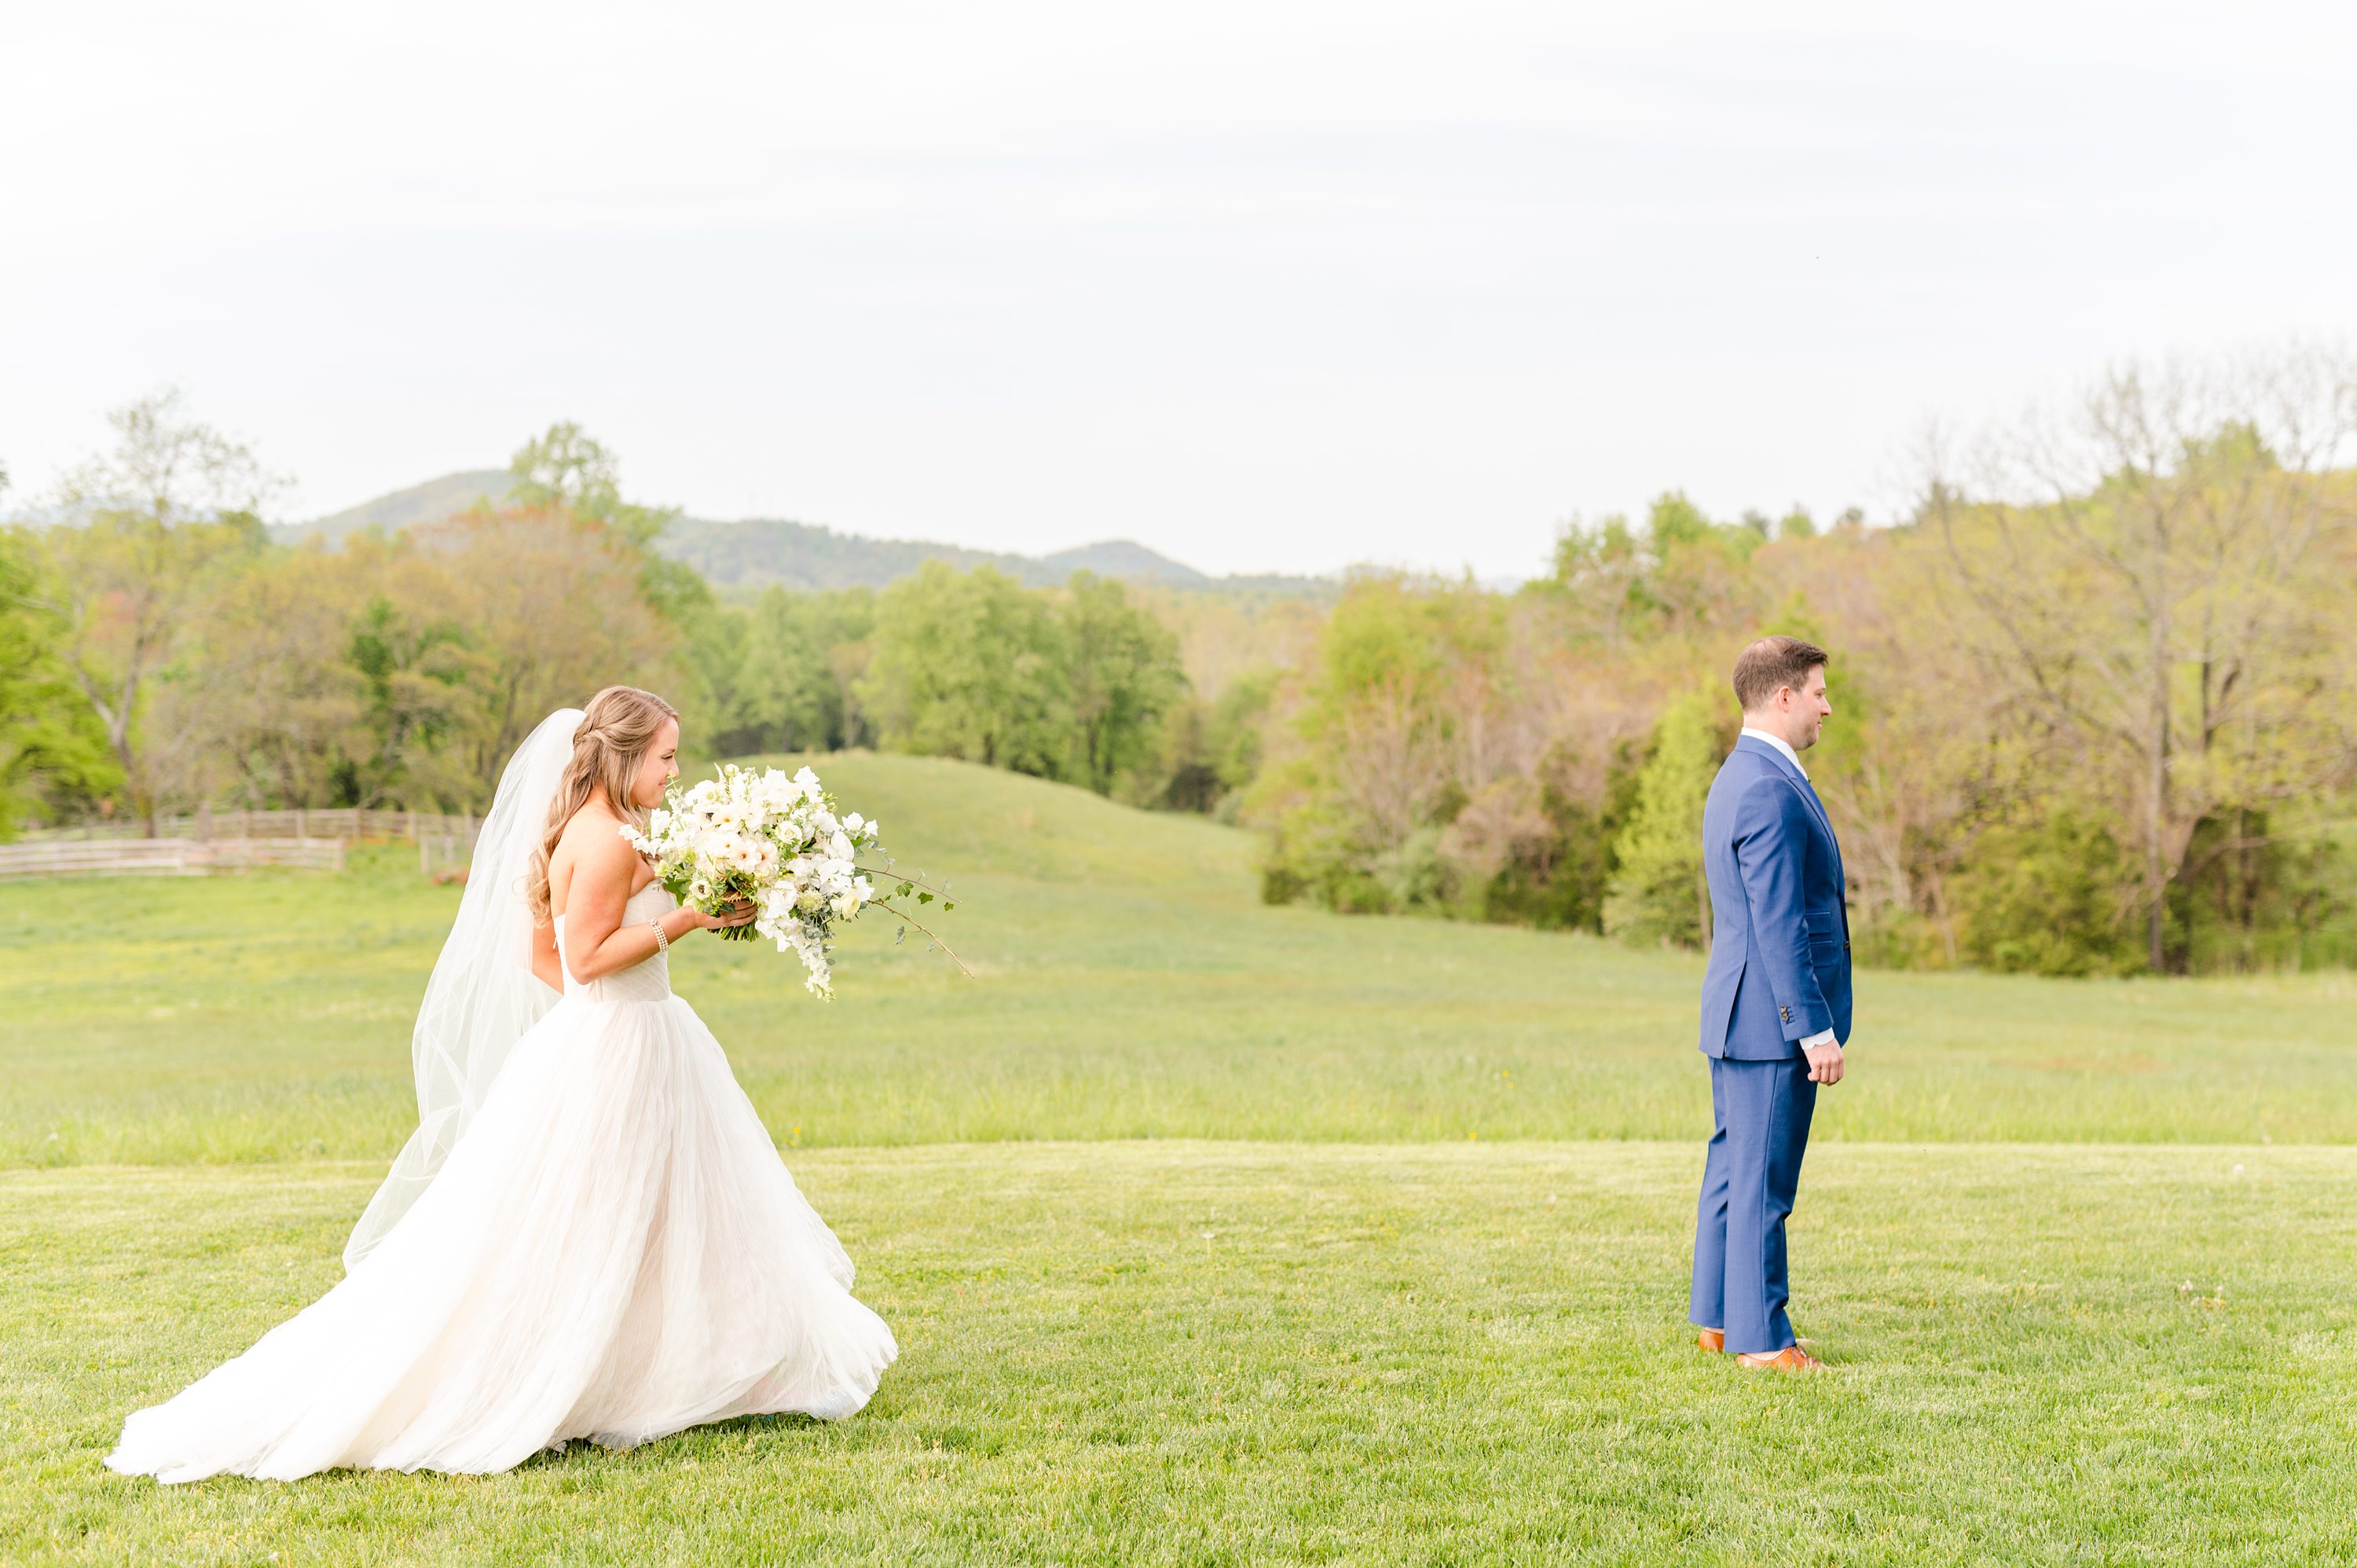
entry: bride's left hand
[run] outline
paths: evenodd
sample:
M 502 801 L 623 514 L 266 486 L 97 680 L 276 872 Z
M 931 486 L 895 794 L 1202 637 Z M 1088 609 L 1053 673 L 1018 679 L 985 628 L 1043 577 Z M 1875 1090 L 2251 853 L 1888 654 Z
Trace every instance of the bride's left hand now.
M 720 929 L 740 927 L 750 923 L 758 916 L 758 906 L 751 901 L 740 899 L 724 907 L 724 912 L 719 914 L 709 913 L 700 908 L 685 906 L 684 910 L 692 921 L 692 929 Z

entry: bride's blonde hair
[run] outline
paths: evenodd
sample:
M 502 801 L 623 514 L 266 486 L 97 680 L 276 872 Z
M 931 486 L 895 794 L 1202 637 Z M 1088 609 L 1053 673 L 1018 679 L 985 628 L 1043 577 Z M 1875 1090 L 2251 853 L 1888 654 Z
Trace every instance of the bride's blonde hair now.
M 613 810 L 643 826 L 645 814 L 631 800 L 631 789 L 647 749 L 667 721 L 678 718 L 677 711 L 662 698 L 646 691 L 619 685 L 602 689 L 589 702 L 573 736 L 573 749 L 550 807 L 542 843 L 534 854 L 526 881 L 527 899 L 536 924 L 547 924 L 550 918 L 549 862 L 566 825 L 601 786 Z

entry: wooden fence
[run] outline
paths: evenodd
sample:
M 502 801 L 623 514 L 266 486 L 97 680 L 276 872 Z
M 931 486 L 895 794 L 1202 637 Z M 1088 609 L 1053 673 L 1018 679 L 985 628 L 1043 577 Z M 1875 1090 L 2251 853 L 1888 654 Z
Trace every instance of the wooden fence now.
M 0 845 L 0 878 L 56 875 L 194 875 L 260 865 L 341 870 L 347 844 L 359 841 L 406 841 L 417 844 L 421 873 L 443 880 L 461 880 L 479 826 L 479 817 L 353 808 L 200 811 L 194 814 L 157 819 L 152 839 L 142 821 L 115 821 L 28 831 L 18 843 Z
M 269 839 L 405 840 L 414 843 L 425 836 L 460 839 L 470 846 L 480 820 L 472 814 L 454 815 L 354 808 L 257 811 L 201 811 L 194 814 L 156 819 L 155 836 L 159 839 L 252 841 Z M 24 843 L 87 842 L 144 839 L 148 836 L 145 823 L 134 819 L 28 831 Z
M 48 875 L 188 875 L 267 865 L 340 872 L 345 861 L 345 841 L 336 838 L 51 839 L 0 845 L 0 879 Z

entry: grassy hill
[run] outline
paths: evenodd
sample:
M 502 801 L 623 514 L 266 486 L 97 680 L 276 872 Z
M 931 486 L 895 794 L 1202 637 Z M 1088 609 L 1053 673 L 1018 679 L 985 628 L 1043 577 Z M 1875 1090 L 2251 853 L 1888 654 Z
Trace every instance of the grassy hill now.
M 673 961 L 677 985 L 714 1026 L 780 1136 L 803 1144 L 1170 1136 L 1366 1141 L 1695 1136 L 1707 1122 L 1707 1079 L 1692 1041 L 1698 961 L 1578 937 L 1424 920 L 1351 918 L 1257 904 L 1251 837 L 1201 819 L 1135 811 L 1077 789 L 942 759 L 849 755 L 815 760 L 842 800 L 879 817 L 904 863 L 952 881 L 961 907 L 941 928 L 982 977 L 970 983 L 878 916 L 847 934 L 832 1007 L 802 997 L 794 964 L 762 947 L 692 940 Z M 0 1006 L 17 1026 L 0 1035 L 0 1164 L 381 1157 L 411 1125 L 408 1028 L 457 894 L 423 882 L 404 848 L 360 853 L 346 875 L 0 886 Z M 2357 1085 L 2347 1027 L 2357 976 L 2059 983 L 2018 976 L 1863 974 L 1851 1077 L 1821 1107 L 1820 1137 L 1915 1140 L 2357 1141 Z

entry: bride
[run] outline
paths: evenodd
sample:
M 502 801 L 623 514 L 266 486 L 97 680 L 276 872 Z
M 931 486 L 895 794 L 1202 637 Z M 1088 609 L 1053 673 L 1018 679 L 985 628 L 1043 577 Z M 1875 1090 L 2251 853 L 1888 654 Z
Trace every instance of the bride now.
M 353 1232 L 340 1284 L 168 1402 L 129 1416 L 110 1466 L 178 1483 L 224 1473 L 287 1480 L 334 1467 L 494 1473 L 578 1437 L 618 1447 L 738 1415 L 792 1412 L 837 1420 L 862 1409 L 898 1351 L 888 1326 L 850 1294 L 854 1269 L 837 1240 L 798 1190 L 708 1029 L 667 984 L 668 947 L 695 929 L 743 923 L 676 908 L 617 831 L 657 803 L 676 770 L 677 713 L 652 693 L 616 686 L 542 723 L 510 761 L 477 847 L 458 916 L 430 982 L 413 1041 L 422 1122 Z

